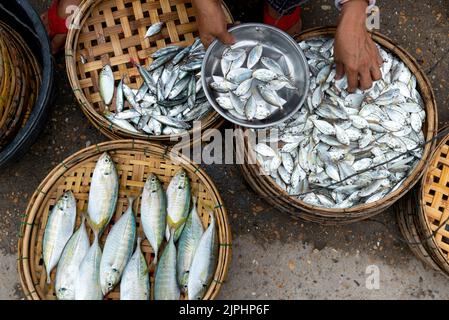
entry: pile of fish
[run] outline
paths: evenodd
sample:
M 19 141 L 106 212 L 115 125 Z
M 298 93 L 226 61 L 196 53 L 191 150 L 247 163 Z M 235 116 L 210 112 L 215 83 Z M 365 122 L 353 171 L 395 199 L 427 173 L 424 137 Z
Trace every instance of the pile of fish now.
M 137 236 L 136 219 L 133 209 L 133 199 L 129 197 L 129 204 L 125 213 L 114 223 L 107 236 L 103 249 L 99 246 L 99 238 L 108 225 L 115 212 L 118 199 L 119 177 L 113 161 L 106 152 L 99 159 L 94 171 L 91 185 L 86 219 L 95 236 L 94 241 L 90 244 L 84 217 L 78 230 L 73 232 L 77 216 L 76 199 L 71 191 L 65 192 L 50 212 L 43 239 L 43 258 L 47 274 L 47 283 L 51 282 L 50 272 L 56 267 L 55 293 L 59 300 L 101 300 L 120 283 L 120 299 L 125 300 L 148 300 L 151 296 L 149 273 L 149 267 L 141 249 L 141 238 Z M 155 300 L 176 300 L 181 298 L 181 291 L 192 300 L 202 299 L 211 281 L 216 267 L 218 251 L 217 231 L 214 214 L 210 210 L 210 224 L 205 231 L 197 210 L 196 201 L 192 200 L 190 182 L 186 172 L 182 168 L 172 179 L 166 192 L 155 174 L 149 174 L 142 193 L 141 210 L 141 222 L 144 233 L 155 253 L 154 263 L 156 270 L 153 296 Z M 163 247 L 164 235 L 169 242 Z M 162 254 L 157 258 L 162 247 Z
M 271 175 L 278 185 L 288 193 L 313 206 L 332 208 L 349 208 L 362 204 L 376 202 L 399 188 L 411 173 L 422 156 L 425 137 L 422 128 L 426 115 L 422 99 L 416 88 L 416 79 L 402 61 L 387 51 L 379 47 L 384 62 L 381 68 L 382 79 L 375 82 L 369 90 L 352 93 L 347 92 L 347 78 L 335 79 L 336 72 L 333 57 L 333 39 L 317 38 L 298 43 L 304 52 L 310 66 L 311 80 L 310 88 L 306 102 L 299 112 L 285 122 L 270 130 L 266 138 L 259 139 L 254 148 L 259 163 L 267 174 Z
M 103 115 L 113 124 L 129 132 L 158 136 L 163 135 L 179 134 L 190 130 L 194 121 L 198 121 L 205 117 L 212 109 L 202 88 L 200 73 L 205 49 L 198 38 L 191 46 L 185 47 L 174 45 L 162 48 L 152 54 L 153 62 L 147 69 L 132 60 L 144 82 L 138 90 L 131 89 L 124 81 L 123 76 L 116 89 L 113 71 L 110 65 L 105 65 L 100 73 L 99 82 L 100 94 L 107 108 Z M 108 109 L 113 103 L 115 94 L 115 104 L 114 113 Z
M 226 48 L 223 52 L 220 63 L 221 69 L 220 75 L 213 75 L 213 82 L 209 85 L 213 90 L 220 94 L 216 99 L 217 104 L 222 108 L 226 110 L 234 117 L 238 119 L 248 121 L 263 120 L 282 108 L 287 102 L 286 92 L 281 89 L 297 90 L 292 81 L 287 75 L 282 66 L 272 58 L 263 56 L 264 47 L 260 44 L 246 50 L 240 47 L 240 42 L 234 45 Z

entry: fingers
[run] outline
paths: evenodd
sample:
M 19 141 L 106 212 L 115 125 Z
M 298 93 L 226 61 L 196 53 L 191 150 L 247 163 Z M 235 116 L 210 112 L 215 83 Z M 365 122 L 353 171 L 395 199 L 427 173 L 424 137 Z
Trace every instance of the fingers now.
M 217 38 L 224 44 L 231 45 L 235 43 L 235 39 L 226 29 L 226 31 L 220 34 Z
M 339 80 L 343 77 L 345 72 L 344 71 L 344 66 L 341 62 L 337 62 L 336 67 L 336 74 L 335 79 L 338 80 Z
M 373 81 L 376 81 L 381 79 L 382 78 L 382 74 L 380 68 L 376 66 L 373 66 L 370 70 L 371 77 Z
M 200 37 L 201 41 L 206 49 L 209 47 L 212 42 L 213 42 L 214 38 L 208 35 L 201 35 Z
M 362 90 L 366 90 L 372 87 L 372 81 L 373 83 L 371 76 L 370 69 L 366 68 L 359 73 L 360 84 L 359 88 Z
M 348 82 L 348 92 L 353 92 L 357 89 L 358 85 L 358 75 L 357 70 L 350 68 L 349 69 L 346 65 L 345 70 L 345 72 L 347 76 Z

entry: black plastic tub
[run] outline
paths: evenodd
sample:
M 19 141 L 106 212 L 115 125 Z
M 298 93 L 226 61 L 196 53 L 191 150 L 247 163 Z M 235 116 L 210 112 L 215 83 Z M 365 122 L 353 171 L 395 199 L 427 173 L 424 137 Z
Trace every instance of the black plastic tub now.
M 20 129 L 14 139 L 0 151 L 0 167 L 17 160 L 24 155 L 35 141 L 45 124 L 48 113 L 48 108 L 53 96 L 53 79 L 54 65 L 47 34 L 38 14 L 32 7 L 27 0 L 0 0 L 0 19 L 9 25 L 21 35 L 36 57 L 40 64 L 42 71 L 42 82 L 36 103 L 28 120 L 24 127 Z

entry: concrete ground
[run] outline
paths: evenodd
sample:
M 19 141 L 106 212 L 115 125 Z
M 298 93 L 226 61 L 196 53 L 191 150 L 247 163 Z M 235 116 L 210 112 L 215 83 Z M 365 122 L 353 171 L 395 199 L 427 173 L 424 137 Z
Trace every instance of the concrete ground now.
M 233 258 L 228 280 L 222 287 L 220 299 L 449 299 L 449 280 L 430 269 L 417 260 L 405 244 L 397 239 L 401 236 L 391 209 L 375 218 L 384 224 L 368 221 L 356 223 L 348 226 L 326 227 L 297 221 L 269 206 L 248 188 L 236 167 L 228 165 L 203 166 L 216 183 L 228 209 L 234 239 Z M 55 165 L 79 149 L 107 140 L 91 126 L 78 107 L 68 84 L 63 58 L 58 56 L 56 77 L 57 97 L 45 130 L 25 157 L 0 172 L 0 205 L 2 217 L 0 221 L 0 299 L 22 299 L 23 295 L 19 285 L 16 267 L 17 237 L 21 216 L 25 211 L 28 200 L 39 183 Z M 410 0 L 378 1 L 381 9 L 381 31 L 407 50 L 417 59 L 432 83 L 439 108 L 440 125 L 445 124 L 449 118 L 447 111 L 449 99 L 447 71 L 449 64 L 449 30 L 448 26 L 449 0 L 414 1 Z M 309 1 L 304 7 L 303 14 L 304 28 L 336 24 L 337 13 L 330 0 Z M 227 0 L 236 19 L 242 21 L 261 21 L 260 2 L 252 0 L 245 1 Z M 29 0 L 41 12 L 49 3 L 45 0 Z M 370 275 L 379 273 L 379 289 L 370 287 Z

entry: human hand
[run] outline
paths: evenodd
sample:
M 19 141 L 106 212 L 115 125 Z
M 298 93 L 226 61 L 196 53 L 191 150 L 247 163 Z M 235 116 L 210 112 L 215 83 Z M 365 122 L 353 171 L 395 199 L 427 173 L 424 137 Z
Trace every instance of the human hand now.
M 201 40 L 206 49 L 210 45 L 215 38 L 216 38 L 225 44 L 231 44 L 235 43 L 234 37 L 228 32 L 226 19 L 221 6 L 221 2 L 216 0 L 193 0 L 194 6 L 197 12 L 197 21 Z
M 382 75 L 380 69 L 383 61 L 375 44 L 371 38 L 365 26 L 367 2 L 364 0 L 352 0 L 343 5 L 339 23 L 336 34 L 335 39 L 334 55 L 336 64 L 336 79 L 341 79 L 346 74 L 348 81 L 348 91 L 353 92 L 358 88 L 364 90 L 369 89 L 374 81 L 381 79 Z

